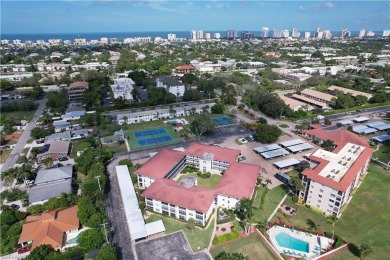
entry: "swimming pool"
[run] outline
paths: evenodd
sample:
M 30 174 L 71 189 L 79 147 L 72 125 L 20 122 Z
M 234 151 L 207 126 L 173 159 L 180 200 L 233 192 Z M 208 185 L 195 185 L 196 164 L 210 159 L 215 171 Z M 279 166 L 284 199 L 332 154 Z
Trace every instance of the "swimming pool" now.
M 295 238 L 290 236 L 289 234 L 283 233 L 278 233 L 275 237 L 275 239 L 279 245 L 279 246 L 299 251 L 308 253 L 309 251 L 309 243 L 306 242 Z
M 71 239 L 66 242 L 67 245 L 76 244 L 77 244 L 77 243 L 79 236 L 78 234 L 77 236 Z

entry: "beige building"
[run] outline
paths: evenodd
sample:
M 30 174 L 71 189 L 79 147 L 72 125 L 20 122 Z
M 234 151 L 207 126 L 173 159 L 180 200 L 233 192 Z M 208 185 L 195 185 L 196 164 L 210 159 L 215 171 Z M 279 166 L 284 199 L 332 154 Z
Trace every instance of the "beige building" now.
M 371 148 L 351 143 L 344 143 L 339 145 L 331 152 L 321 149 L 319 149 L 307 157 L 311 161 L 317 163 L 316 167 L 312 169 L 308 168 L 302 172 L 303 176 L 302 182 L 305 186 L 304 191 L 300 191 L 299 200 L 312 207 L 323 211 L 325 215 L 334 215 L 338 217 L 341 215 L 345 208 L 352 198 L 354 191 L 358 188 L 362 181 L 363 177 L 366 173 L 373 151 Z

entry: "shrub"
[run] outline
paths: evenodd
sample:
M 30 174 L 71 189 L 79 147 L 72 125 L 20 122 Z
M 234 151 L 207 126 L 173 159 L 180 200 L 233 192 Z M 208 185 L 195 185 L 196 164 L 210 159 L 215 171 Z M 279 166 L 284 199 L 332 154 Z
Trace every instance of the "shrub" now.
M 222 243 L 236 239 L 239 237 L 239 233 L 237 231 L 233 230 L 231 233 L 220 236 L 213 239 L 213 245 L 221 244 Z
M 133 165 L 133 164 L 130 159 L 123 159 L 119 161 L 119 165 L 127 165 L 128 167 L 132 167 Z
M 268 192 L 268 188 L 266 188 L 263 193 L 261 199 L 260 205 L 260 209 L 263 209 L 265 201 L 266 196 Z

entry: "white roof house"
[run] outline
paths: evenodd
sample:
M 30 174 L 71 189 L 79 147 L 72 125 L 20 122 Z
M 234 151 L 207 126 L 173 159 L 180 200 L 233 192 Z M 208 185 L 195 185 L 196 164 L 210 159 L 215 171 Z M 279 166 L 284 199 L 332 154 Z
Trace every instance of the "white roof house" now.
M 126 100 L 133 100 L 132 90 L 135 88 L 133 86 L 135 85 L 134 81 L 130 78 L 116 78 L 118 79 L 114 79 L 114 83 L 111 87 L 114 98 L 118 98 L 121 97 L 125 99 Z

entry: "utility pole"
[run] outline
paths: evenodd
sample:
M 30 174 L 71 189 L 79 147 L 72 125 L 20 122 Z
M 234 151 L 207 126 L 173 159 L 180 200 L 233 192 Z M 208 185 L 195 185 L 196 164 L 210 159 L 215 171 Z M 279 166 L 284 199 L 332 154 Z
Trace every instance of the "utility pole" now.
M 101 191 L 100 177 L 102 176 L 96 176 L 94 177 L 98 180 L 99 190 Z
M 110 242 L 108 240 L 108 238 L 106 230 L 106 225 L 109 223 L 102 223 L 104 224 L 100 224 L 103 226 L 104 230 L 105 237 L 106 239 L 106 243 Z

